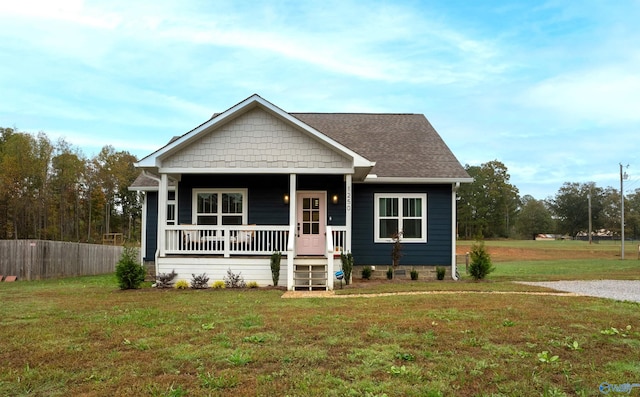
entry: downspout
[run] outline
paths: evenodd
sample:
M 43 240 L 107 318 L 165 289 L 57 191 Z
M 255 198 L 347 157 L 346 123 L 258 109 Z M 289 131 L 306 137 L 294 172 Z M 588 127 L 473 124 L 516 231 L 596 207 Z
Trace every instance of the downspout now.
M 451 275 L 453 280 L 459 280 L 457 269 L 456 256 L 457 230 L 457 192 L 460 186 L 460 182 L 456 182 L 455 184 L 452 184 L 452 191 L 451 198 L 452 196 L 451 209 L 451 248 Z

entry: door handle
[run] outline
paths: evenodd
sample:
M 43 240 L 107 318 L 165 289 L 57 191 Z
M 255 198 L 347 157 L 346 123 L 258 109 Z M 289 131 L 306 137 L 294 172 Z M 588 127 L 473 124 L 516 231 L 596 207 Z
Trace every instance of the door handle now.
M 300 224 L 298 221 L 297 226 L 297 237 L 300 237 Z

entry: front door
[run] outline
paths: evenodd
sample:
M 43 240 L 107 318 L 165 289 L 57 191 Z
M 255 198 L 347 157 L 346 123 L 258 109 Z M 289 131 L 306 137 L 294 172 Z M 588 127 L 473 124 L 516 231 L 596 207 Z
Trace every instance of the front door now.
M 297 232 L 296 250 L 298 255 L 323 255 L 325 249 L 326 203 L 326 192 L 299 192 L 297 195 Z

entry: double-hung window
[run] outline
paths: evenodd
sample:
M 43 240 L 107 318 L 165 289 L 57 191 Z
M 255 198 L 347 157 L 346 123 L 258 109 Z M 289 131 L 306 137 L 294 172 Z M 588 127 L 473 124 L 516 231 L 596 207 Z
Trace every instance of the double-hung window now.
M 427 242 L 426 227 L 427 222 L 426 213 L 426 204 L 427 198 L 426 194 L 410 194 L 380 193 L 374 195 L 374 209 L 375 213 L 374 234 L 374 242 L 392 242 L 392 236 L 396 233 L 400 233 L 402 242 Z
M 196 189 L 193 193 L 193 222 L 200 225 L 241 225 L 247 223 L 247 193 L 246 189 L 226 190 L 202 189 Z
M 170 225 L 175 225 L 176 223 L 176 206 L 177 208 L 176 191 L 174 190 L 170 190 L 169 192 L 168 190 L 167 207 L 167 224 Z

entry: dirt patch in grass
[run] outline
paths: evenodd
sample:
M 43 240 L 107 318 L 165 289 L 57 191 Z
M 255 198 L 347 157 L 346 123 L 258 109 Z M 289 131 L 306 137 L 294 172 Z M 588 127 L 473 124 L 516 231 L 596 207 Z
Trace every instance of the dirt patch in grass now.
M 523 241 L 519 242 L 511 241 L 486 241 L 485 245 L 494 262 L 532 261 L 533 260 L 563 260 L 586 259 L 614 259 L 620 257 L 620 246 L 614 242 L 599 243 L 590 245 L 586 242 L 576 241 Z M 457 254 L 461 255 L 470 251 L 473 242 L 467 241 L 458 241 L 456 250 Z M 629 252 L 632 258 L 637 245 L 629 244 L 625 251 L 625 255 Z

